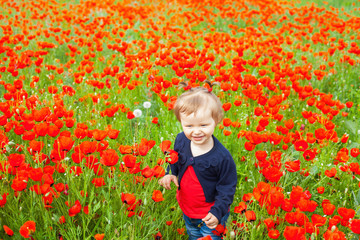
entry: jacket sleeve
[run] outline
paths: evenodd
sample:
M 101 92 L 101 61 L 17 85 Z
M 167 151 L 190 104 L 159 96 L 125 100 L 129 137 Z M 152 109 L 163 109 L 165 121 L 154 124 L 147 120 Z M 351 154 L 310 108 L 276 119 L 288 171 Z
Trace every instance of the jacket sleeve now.
M 224 215 L 225 216 L 229 210 L 231 204 L 232 204 L 236 189 L 237 181 L 237 174 L 236 167 L 235 163 L 231 155 L 225 159 L 222 163 L 219 172 L 219 180 L 216 185 L 216 191 L 215 202 L 213 206 L 211 207 L 210 212 L 218 219 L 219 223 Z

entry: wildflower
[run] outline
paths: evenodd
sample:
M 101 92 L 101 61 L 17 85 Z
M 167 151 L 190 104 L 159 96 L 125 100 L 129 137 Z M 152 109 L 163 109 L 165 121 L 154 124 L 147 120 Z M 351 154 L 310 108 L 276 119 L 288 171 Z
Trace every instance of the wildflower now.
M 121 193 L 121 198 L 122 202 L 127 204 L 131 206 L 132 205 L 135 203 L 136 199 L 134 195 L 133 194 L 125 193 Z
M 157 124 L 158 124 L 158 119 L 159 118 L 155 117 L 152 119 L 152 123 Z
M 136 160 L 136 156 L 135 156 L 128 154 L 129 155 L 124 155 L 122 159 L 125 164 L 125 166 L 129 168 L 133 168 L 135 166 Z
M 12 236 L 14 233 L 8 226 L 4 225 L 3 226 L 5 232 L 8 236 Z
M 296 142 L 295 141 L 294 146 L 296 151 L 305 151 L 308 147 L 308 143 L 304 140 L 300 140 Z
M 15 154 L 10 154 L 8 157 L 8 161 L 11 166 L 14 167 L 18 167 L 22 164 L 25 163 L 25 156 L 24 154 L 20 154 L 14 153 Z
M 74 205 L 70 208 L 68 212 L 69 212 L 69 216 L 72 217 L 78 214 L 79 213 L 80 213 L 82 207 L 80 201 L 78 200 L 76 200 Z
M 113 166 L 117 164 L 119 159 L 119 157 L 114 149 L 108 149 L 103 152 L 102 151 L 102 155 L 100 161 L 103 165 L 108 166 Z
M 256 216 L 255 212 L 251 210 L 247 210 L 246 212 L 245 210 L 245 214 L 247 221 L 252 222 L 250 221 L 254 221 L 256 220 Z
M 103 240 L 103 239 L 105 235 L 103 234 L 95 234 L 94 237 L 96 240 Z
M 21 226 L 19 231 L 22 237 L 23 236 L 25 238 L 30 238 L 31 234 L 35 232 L 36 228 L 36 223 L 33 221 L 28 221 L 26 222 Z
M 360 220 L 358 219 L 354 219 L 350 221 L 350 224 L 349 228 L 352 229 L 350 230 L 356 234 L 360 234 Z
M 147 101 L 143 103 L 143 107 L 147 109 L 149 109 L 151 106 L 151 102 Z
M 268 237 L 272 239 L 278 239 L 280 235 L 279 231 L 276 229 L 272 229 L 268 231 Z
M 95 178 L 91 181 L 93 185 L 97 188 L 105 185 L 105 183 L 104 178 L 100 177 L 101 178 Z
M 306 233 L 304 228 L 300 227 L 290 226 L 286 226 L 285 230 L 284 231 L 283 236 L 284 236 L 286 240 L 306 240 L 305 233 Z
M 143 116 L 142 115 L 142 111 L 139 109 L 135 109 L 133 112 L 133 114 L 135 117 L 136 118 Z
M 166 161 L 171 164 L 173 164 L 177 162 L 178 160 L 178 153 L 176 151 L 172 150 L 170 150 L 168 156 L 166 157 Z
M 152 195 L 152 199 L 156 202 L 159 202 L 164 200 L 163 196 L 160 190 L 154 190 Z

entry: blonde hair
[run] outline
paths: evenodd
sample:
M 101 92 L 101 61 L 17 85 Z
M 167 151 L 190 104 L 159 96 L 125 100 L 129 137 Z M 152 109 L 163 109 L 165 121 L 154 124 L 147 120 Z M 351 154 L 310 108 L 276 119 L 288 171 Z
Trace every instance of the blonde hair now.
M 206 88 L 202 87 L 195 87 L 197 88 L 192 88 L 180 95 L 176 102 L 173 110 L 174 110 L 175 115 L 179 122 L 181 122 L 180 114 L 182 113 L 186 115 L 189 115 L 197 112 L 197 110 L 203 107 L 209 108 L 211 112 L 212 117 L 216 124 L 220 123 L 224 116 L 224 111 L 222 107 L 222 103 L 217 96 Z

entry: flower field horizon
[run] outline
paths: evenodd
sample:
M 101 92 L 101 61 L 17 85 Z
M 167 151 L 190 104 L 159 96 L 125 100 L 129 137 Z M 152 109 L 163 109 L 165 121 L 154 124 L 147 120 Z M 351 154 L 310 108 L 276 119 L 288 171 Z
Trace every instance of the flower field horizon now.
M 187 239 L 182 213 L 176 201 L 176 187 L 166 190 L 158 185 L 158 179 L 164 176 L 167 166 L 177 160 L 172 148 L 176 135 L 183 130 L 172 111 L 177 96 L 192 87 L 206 87 L 220 98 L 226 116 L 213 133 L 231 153 L 237 166 L 238 184 L 226 227 L 219 226 L 214 230 L 228 239 L 360 239 L 360 107 L 360 1 L 324 1 L 216 0 L 203 0 L 154 1 L 144 0 L 19 1 L 3 0 L 0 14 L 0 239 L 164 239 Z

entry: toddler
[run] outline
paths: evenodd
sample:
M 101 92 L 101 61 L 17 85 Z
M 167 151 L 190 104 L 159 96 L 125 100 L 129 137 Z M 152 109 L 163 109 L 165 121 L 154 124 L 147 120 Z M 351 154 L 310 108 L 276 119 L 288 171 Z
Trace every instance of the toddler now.
M 159 180 L 159 184 L 166 189 L 171 189 L 171 181 L 177 186 L 177 192 L 176 197 L 183 214 L 188 235 L 190 240 L 196 239 L 210 235 L 214 239 L 221 239 L 214 231 L 218 224 L 224 225 L 229 215 L 229 208 L 232 203 L 236 188 L 237 180 L 236 166 L 230 153 L 213 135 L 215 127 L 222 121 L 224 114 L 221 103 L 217 96 L 207 89 L 202 87 L 192 88 L 181 95 L 177 100 L 174 107 L 174 112 L 182 127 L 183 131 L 177 135 L 174 145 L 174 150 L 178 152 L 179 160 L 170 166 L 172 171 Z

